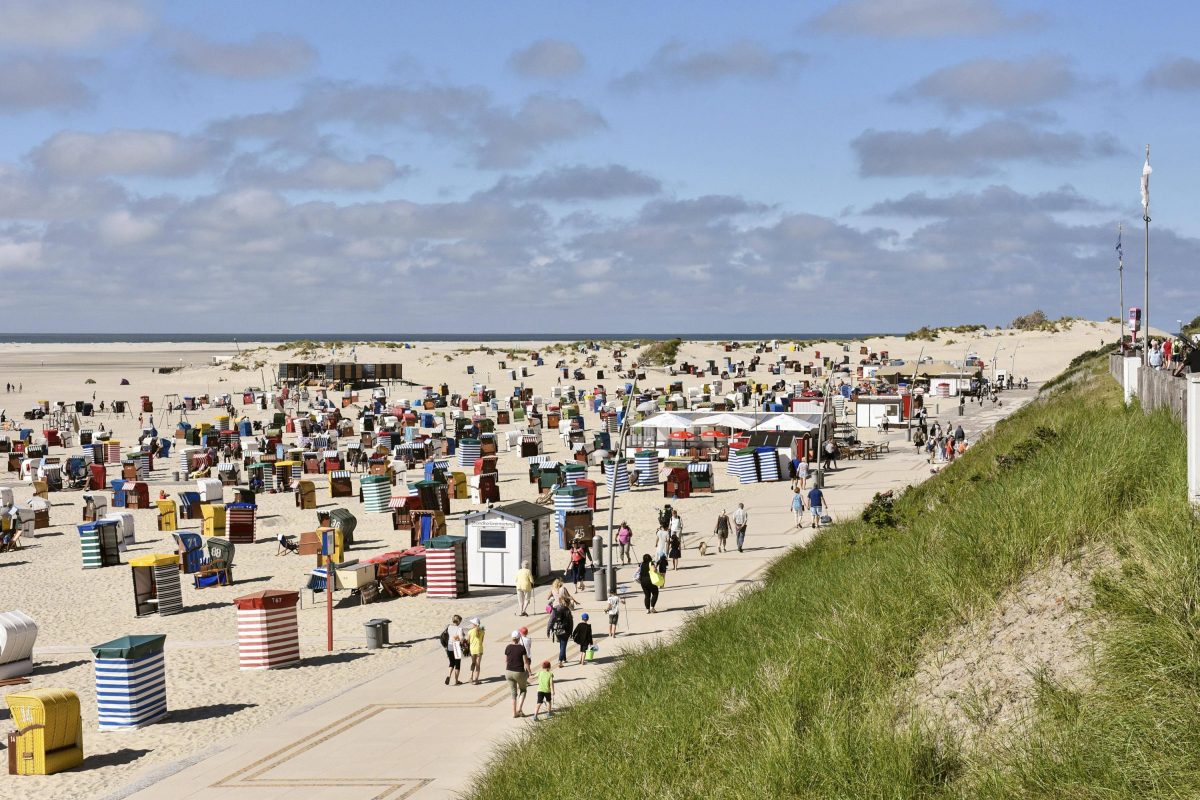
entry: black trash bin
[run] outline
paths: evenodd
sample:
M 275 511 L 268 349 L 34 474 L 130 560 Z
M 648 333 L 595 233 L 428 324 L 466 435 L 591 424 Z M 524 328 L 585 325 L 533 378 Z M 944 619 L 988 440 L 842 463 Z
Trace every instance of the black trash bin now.
M 367 621 L 364 625 L 366 631 L 367 649 L 378 649 L 389 644 L 389 625 L 392 620 L 375 618 Z

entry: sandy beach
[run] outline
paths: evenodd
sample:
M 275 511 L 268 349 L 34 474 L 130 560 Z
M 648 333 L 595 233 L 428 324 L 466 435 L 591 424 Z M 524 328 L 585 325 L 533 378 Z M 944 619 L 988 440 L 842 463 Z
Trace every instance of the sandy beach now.
M 5 781 L 5 797 L 70 798 L 102 796 L 134 780 L 139 773 L 202 754 L 215 744 L 368 680 L 412 657 L 412 647 L 366 651 L 363 622 L 374 617 L 390 618 L 392 642 L 417 643 L 435 637 L 451 614 L 481 615 L 513 600 L 509 590 L 478 587 L 466 598 L 450 601 L 416 597 L 335 609 L 335 652 L 325 653 L 325 606 L 300 593 L 301 664 L 273 671 L 239 671 L 233 597 L 268 588 L 299 590 L 315 563 L 312 556 L 276 555 L 275 534 L 314 530 L 316 513 L 295 508 L 291 492 L 258 495 L 258 543 L 238 547 L 234 585 L 198 590 L 184 577 L 184 614 L 135 618 L 129 566 L 82 570 L 76 525 L 82 520 L 80 491 L 51 493 L 51 527 L 37 531 L 22 550 L 0 554 L 0 611 L 19 609 L 33 616 L 39 627 L 32 686 L 66 688 L 78 693 L 82 701 L 85 760 L 83 767 L 56 776 Z M 19 418 L 38 401 L 128 401 L 132 410 L 119 416 L 107 412 L 94 417 L 123 442 L 136 441 L 139 397 L 148 396 L 155 405 L 154 419 L 161 436 L 172 436 L 180 414 L 161 411 L 167 395 L 234 394 L 233 416 L 264 419 L 270 412 L 239 404 L 242 389 L 273 383 L 278 362 L 300 360 L 294 350 L 252 343 L 0 345 L 0 381 L 20 387 L 0 400 L 8 418 L 41 434 L 41 423 Z M 519 382 L 548 400 L 554 386 L 619 387 L 611 351 L 581 352 L 564 343 L 516 342 L 474 344 L 434 342 L 403 347 L 361 344 L 354 353 L 360 363 L 399 362 L 412 386 L 393 385 L 390 398 L 419 398 L 421 386 L 449 385 L 451 392 L 466 392 L 481 383 L 506 398 Z M 914 363 L 919 355 L 958 362 L 969 352 L 1036 384 L 1055 376 L 1077 354 L 1118 338 L 1118 325 L 1080 321 L 1056 333 L 1001 330 L 942 335 L 932 342 L 890 337 L 841 342 L 780 343 L 763 361 L 785 354 L 789 359 L 819 362 L 818 354 L 849 354 L 856 365 L 860 346 Z M 166 633 L 168 720 L 132 732 L 99 733 L 97 726 L 91 646 L 126 634 Z M 744 502 L 750 511 L 786 503 L 787 483 L 738 486 L 720 464 L 715 470 L 718 492 L 679 501 L 686 531 L 692 536 L 710 530 L 717 511 Z M 313 476 L 321 508 L 346 507 L 357 516 L 356 543 L 348 558 L 362 558 L 401 546 L 401 533 L 392 530 L 390 514 L 367 514 L 357 498 L 330 499 L 325 475 Z M 653 534 L 655 512 L 664 502 L 661 486 L 620 495 L 616 518 L 628 520 L 643 545 Z M 499 461 L 501 502 L 536 498 L 519 453 L 501 451 Z M 124 557 L 175 550 L 169 533 L 158 532 L 154 510 L 137 510 L 135 544 Z M 677 363 L 750 359 L 753 348 L 728 352 L 717 342 L 684 342 Z M 162 488 L 172 497 L 191 482 L 172 482 L 177 460 L 157 460 L 149 481 L 152 498 Z M 664 369 L 650 368 L 644 385 L 661 388 L 680 380 L 686 389 L 708 382 L 709 377 L 669 376 Z M 597 359 L 582 381 L 562 380 L 554 364 L 563 359 L 574 370 L 590 355 Z M 31 496 L 31 486 L 9 472 L 0 481 L 21 505 Z M 453 500 L 448 532 L 462 534 L 461 514 L 479 508 L 466 500 Z M 187 413 L 189 423 L 213 422 L 223 410 L 212 408 Z M 550 456 L 567 452 L 559 436 L 547 431 L 543 445 Z M 304 355 L 309 361 L 331 360 L 329 350 L 317 347 Z M 934 401 L 932 415 L 950 413 L 954 400 Z M 781 379 L 761 370 L 747 377 L 768 383 Z M 566 552 L 553 551 L 554 569 L 566 566 Z M 54 447 L 49 454 L 66 457 L 80 449 Z M 587 430 L 597 430 L 598 416 L 586 411 Z M 833 502 L 835 517 L 857 512 Z M 535 366 L 530 353 L 542 352 L 545 366 Z M 181 520 L 181 529 L 196 529 L 199 520 Z M 606 509 L 608 492 L 601 483 L 599 502 Z M 9 728 L 6 710 L 0 710 L 0 727 Z M 336 360 L 347 359 L 349 344 L 344 344 Z M 624 363 L 636 360 L 638 351 L 630 349 Z

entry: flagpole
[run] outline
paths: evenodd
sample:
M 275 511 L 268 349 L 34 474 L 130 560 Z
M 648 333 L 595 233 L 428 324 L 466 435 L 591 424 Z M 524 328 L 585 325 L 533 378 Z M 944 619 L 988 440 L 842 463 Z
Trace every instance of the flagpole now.
M 1120 351 L 1123 356 L 1125 352 L 1125 317 L 1127 313 L 1125 308 L 1123 278 L 1123 258 L 1122 239 L 1123 223 L 1119 223 L 1118 228 L 1118 240 L 1117 249 L 1119 264 L 1118 270 L 1119 274 L 1120 306 L 1120 312 L 1118 316 L 1120 323 Z
M 1146 144 L 1146 166 L 1143 173 L 1143 183 L 1145 190 L 1143 201 L 1145 234 L 1144 235 L 1144 297 L 1142 314 L 1143 334 L 1143 363 L 1149 367 L 1150 335 L 1150 326 L 1148 310 L 1149 296 L 1149 227 L 1150 223 L 1148 186 L 1149 180 L 1149 157 L 1150 145 Z

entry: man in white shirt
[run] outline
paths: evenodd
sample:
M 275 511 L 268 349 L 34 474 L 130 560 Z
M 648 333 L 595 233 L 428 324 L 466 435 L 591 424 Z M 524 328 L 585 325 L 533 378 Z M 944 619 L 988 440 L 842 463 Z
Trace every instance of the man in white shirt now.
M 745 511 L 743 503 L 739 503 L 737 508 L 732 515 L 732 520 L 735 526 L 736 542 L 737 548 L 739 552 L 743 551 L 746 529 L 748 521 L 748 513 Z

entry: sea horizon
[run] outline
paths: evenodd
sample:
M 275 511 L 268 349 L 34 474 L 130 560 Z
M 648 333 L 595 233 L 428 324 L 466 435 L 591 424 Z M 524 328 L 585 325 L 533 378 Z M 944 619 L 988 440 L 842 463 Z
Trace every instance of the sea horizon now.
M 659 341 L 677 338 L 687 341 L 852 340 L 881 336 L 904 335 L 889 332 L 739 333 L 478 333 L 466 334 L 436 333 L 408 333 L 398 334 L 362 333 L 124 333 L 0 333 L 0 344 L 22 344 L 219 343 L 250 342 L 281 343 L 305 340 L 325 342 L 494 342 L 541 341 L 548 342 L 571 341 L 621 341 L 644 340 Z

